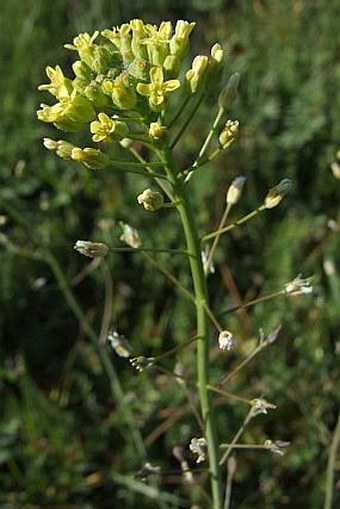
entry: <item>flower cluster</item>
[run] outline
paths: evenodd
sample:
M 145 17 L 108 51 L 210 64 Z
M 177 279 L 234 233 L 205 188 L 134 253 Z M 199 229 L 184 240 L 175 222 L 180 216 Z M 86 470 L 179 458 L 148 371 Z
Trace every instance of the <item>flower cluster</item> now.
M 108 160 L 103 161 L 102 150 L 106 150 L 106 145 L 133 136 L 150 134 L 151 138 L 159 139 L 167 126 L 158 126 L 157 122 L 160 113 L 164 114 L 170 97 L 176 90 L 181 89 L 184 95 L 193 95 L 200 89 L 207 78 L 212 77 L 216 80 L 223 68 L 223 50 L 218 43 L 213 46 L 209 56 L 196 55 L 189 70 L 181 71 L 189 41 L 189 37 L 196 23 L 179 20 L 174 27 L 170 21 L 162 22 L 159 26 L 146 24 L 138 18 L 127 23 L 92 34 L 83 33 L 75 37 L 72 44 L 65 44 L 66 48 L 76 53 L 78 58 L 72 65 L 74 77 L 70 78 L 65 76 L 60 66 L 46 68 L 46 73 L 51 83 L 41 85 L 39 89 L 50 93 L 58 101 L 50 106 L 43 103 L 37 113 L 39 120 L 52 124 L 60 130 L 70 132 L 87 131 L 94 146 L 82 148 L 70 146 L 63 140 L 56 141 L 45 138 L 44 145 L 61 157 L 75 160 L 96 169 L 108 164 Z

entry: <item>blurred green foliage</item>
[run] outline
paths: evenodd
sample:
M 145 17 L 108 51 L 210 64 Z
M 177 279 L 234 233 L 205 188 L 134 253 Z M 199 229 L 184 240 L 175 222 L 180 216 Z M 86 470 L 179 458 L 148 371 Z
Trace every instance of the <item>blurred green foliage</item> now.
M 340 145 L 340 112 L 339 7 L 338 1 L 212 1 L 112 2 L 108 0 L 82 1 L 7 0 L 3 2 L 0 20 L 2 122 L 0 126 L 0 245 L 0 330 L 1 344 L 0 503 L 76 506 L 87 503 L 91 507 L 183 507 L 190 491 L 176 483 L 176 499 L 169 498 L 177 479 L 170 475 L 147 486 L 130 475 L 141 467 L 143 458 L 129 435 L 127 411 L 133 416 L 135 429 L 146 439 L 148 459 L 170 470 L 180 466 L 170 453 L 173 445 L 185 445 L 199 431 L 186 407 L 186 399 L 172 379 L 161 373 L 137 375 L 128 364 L 109 353 L 124 392 L 112 392 L 94 338 L 76 313 L 78 303 L 91 330 L 100 331 L 107 317 L 131 340 L 137 354 L 156 355 L 195 334 L 190 324 L 192 309 L 138 254 L 109 256 L 105 266 L 90 264 L 71 249 L 76 239 L 92 239 L 117 245 L 120 219 L 138 227 L 147 245 L 182 247 L 175 216 L 164 209 L 157 217 L 136 207 L 136 196 L 149 182 L 104 171 L 96 173 L 57 159 L 42 148 L 41 139 L 49 130 L 34 118 L 41 98 L 36 89 L 44 80 L 45 65 L 71 65 L 62 46 L 81 31 L 93 31 L 137 17 L 152 21 L 185 19 L 198 21 L 194 36 L 194 53 L 203 52 L 216 40 L 229 47 L 229 74 L 237 69 L 242 75 L 238 101 L 231 114 L 242 124 L 239 141 L 227 156 L 195 177 L 193 196 L 197 203 L 197 219 L 209 232 L 218 223 L 228 185 L 238 173 L 247 176 L 247 186 L 235 214 L 237 218 L 258 206 L 269 188 L 288 175 L 295 183 L 294 191 L 278 208 L 261 215 L 220 242 L 215 273 L 210 278 L 212 305 L 217 315 L 232 305 L 278 289 L 301 272 L 305 276 L 315 274 L 315 296 L 276 299 L 225 317 L 225 325 L 240 338 L 239 348 L 229 356 L 213 356 L 215 379 L 241 362 L 256 342 L 260 327 L 267 333 L 282 323 L 280 338 L 235 377 L 227 389 L 251 398 L 261 395 L 277 404 L 277 410 L 254 421 L 241 439 L 247 443 L 260 443 L 268 437 L 293 443 L 283 458 L 256 451 L 238 453 L 232 507 L 301 507 L 320 508 L 324 501 L 326 464 L 340 399 L 335 387 L 339 376 L 340 233 L 340 185 L 328 169 Z M 186 166 L 192 160 L 209 123 L 216 97 L 210 96 L 179 149 L 178 156 Z M 225 401 L 219 407 L 220 431 L 224 441 L 232 440 L 248 410 L 240 403 Z M 181 258 L 159 257 L 185 284 L 189 284 L 186 265 Z M 186 370 L 192 370 L 193 351 L 191 347 L 180 355 Z M 170 411 L 178 406 L 184 413 L 177 421 Z M 163 366 L 173 369 L 173 359 L 166 360 Z M 192 501 L 199 494 L 192 490 Z

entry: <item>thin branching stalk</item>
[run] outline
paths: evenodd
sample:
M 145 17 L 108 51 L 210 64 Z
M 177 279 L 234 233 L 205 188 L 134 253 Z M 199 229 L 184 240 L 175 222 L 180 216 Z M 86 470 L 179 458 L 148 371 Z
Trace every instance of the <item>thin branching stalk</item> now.
M 99 342 L 99 338 L 89 323 L 76 298 L 67 280 L 64 275 L 58 262 L 49 250 L 45 250 L 45 259 L 55 277 L 58 284 L 59 288 L 63 295 L 71 310 L 81 325 L 85 333 L 88 337 L 93 345 L 96 349 L 104 369 L 108 377 L 110 385 L 111 392 L 120 409 L 125 419 L 130 436 L 134 444 L 137 456 L 141 462 L 145 459 L 146 454 L 143 440 L 138 429 L 135 425 L 134 419 L 128 408 L 124 403 L 124 394 L 119 380 L 106 349 Z
M 195 105 L 190 113 L 187 117 L 185 122 L 176 136 L 172 142 L 170 146 L 171 149 L 174 149 L 178 142 L 182 137 L 187 128 L 191 122 L 194 116 L 202 102 L 205 96 L 205 93 L 202 93 L 199 97 Z
M 211 265 L 213 261 L 214 256 L 220 237 L 220 235 L 218 235 L 214 238 L 213 243 L 208 255 L 205 267 L 205 275 L 209 274 L 209 270 Z M 221 231 L 224 226 L 232 206 L 231 203 L 227 204 L 222 217 L 219 224 L 218 229 L 218 231 Z
M 205 242 L 215 237 L 228 232 L 229 231 L 242 224 L 256 216 L 261 211 L 265 210 L 265 207 L 266 206 L 262 205 L 256 209 L 240 219 L 221 229 L 219 229 L 206 235 L 202 238 L 202 241 Z
M 218 385 L 218 386 L 222 385 L 226 383 L 237 373 L 246 365 L 259 353 L 265 348 L 269 345 L 269 343 L 264 341 L 260 343 L 257 347 L 255 347 L 245 359 L 231 371 L 224 376 L 223 376 Z
M 245 309 L 252 306 L 262 302 L 270 300 L 286 294 L 285 290 L 278 290 L 278 291 L 253 299 L 249 301 L 229 308 L 220 312 L 218 316 L 220 316 L 237 311 L 241 309 Z
M 252 408 L 251 408 L 245 418 L 242 424 L 232 440 L 230 444 L 228 444 L 227 448 L 220 461 L 220 465 L 222 465 L 226 462 L 234 447 L 240 437 L 245 429 L 247 425 L 250 421 L 252 417 L 253 413 Z
M 193 169 L 187 175 L 184 182 L 188 182 L 191 178 L 195 171 L 195 169 L 199 164 L 203 157 L 209 145 L 212 138 L 215 133 L 219 123 L 223 115 L 224 111 L 222 108 L 219 108 L 215 118 L 212 126 L 206 138 L 203 143 L 196 160 L 193 165 Z

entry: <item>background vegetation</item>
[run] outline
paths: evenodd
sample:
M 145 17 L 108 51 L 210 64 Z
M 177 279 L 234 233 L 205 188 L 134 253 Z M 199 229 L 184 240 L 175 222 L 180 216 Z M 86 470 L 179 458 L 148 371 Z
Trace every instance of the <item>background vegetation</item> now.
M 152 22 L 181 19 L 198 21 L 193 37 L 195 54 L 205 52 L 215 40 L 229 46 L 229 72 L 237 70 L 242 74 L 239 98 L 231 114 L 242 125 L 239 140 L 231 152 L 210 168 L 203 170 L 195 182 L 198 221 L 213 230 L 223 209 L 226 188 L 238 173 L 247 176 L 247 186 L 233 217 L 247 213 L 259 204 L 269 188 L 286 176 L 294 179 L 294 191 L 277 209 L 261 215 L 220 243 L 215 274 L 210 277 L 211 296 L 216 314 L 233 305 L 275 291 L 301 272 L 304 276 L 315 275 L 314 296 L 276 299 L 225 317 L 225 323 L 240 339 L 238 347 L 230 356 L 212 355 L 216 377 L 238 365 L 256 343 L 260 327 L 267 333 L 282 323 L 282 330 L 276 343 L 256 357 L 231 383 L 228 389 L 249 398 L 261 395 L 277 404 L 277 410 L 254 420 L 241 439 L 249 444 L 270 438 L 292 442 L 284 457 L 256 451 L 239 451 L 233 489 L 233 508 L 322 507 L 325 495 L 327 463 L 339 406 L 339 362 L 340 246 L 339 183 L 329 169 L 340 146 L 340 68 L 339 3 L 335 0 L 211 1 L 142 0 L 134 2 L 91 0 L 47 2 L 43 0 L 4 0 L 0 17 L 1 70 L 0 179 L 0 332 L 1 344 L 0 503 L 13 505 L 115 507 L 185 507 L 191 490 L 181 487 L 179 475 L 169 474 L 146 485 L 133 477 L 145 460 L 139 434 L 144 438 L 148 460 L 170 471 L 180 467 L 171 450 L 177 444 L 185 447 L 198 430 L 186 404 L 186 399 L 170 376 L 150 371 L 139 375 L 104 344 L 109 321 L 130 339 L 137 354 L 156 355 L 192 336 L 190 307 L 148 263 L 137 255 L 108 255 L 105 264 L 90 263 L 72 250 L 76 239 L 91 239 L 118 244 L 120 219 L 138 227 L 146 243 L 156 246 L 182 246 L 174 216 L 165 211 L 156 216 L 137 208 L 136 196 L 148 182 L 104 171 L 96 173 L 56 158 L 43 149 L 40 139 L 49 134 L 49 128 L 36 120 L 35 111 L 43 99 L 36 86 L 45 81 L 45 65 L 71 65 L 62 46 L 78 33 L 117 25 L 136 16 Z M 177 156 L 188 163 L 199 145 L 216 97 L 210 96 Z M 232 439 L 248 410 L 240 403 L 222 400 L 218 414 L 225 441 Z M 182 259 L 161 258 L 186 283 L 187 269 Z M 190 348 L 180 357 L 189 372 L 193 361 Z M 163 363 L 172 370 L 174 358 Z

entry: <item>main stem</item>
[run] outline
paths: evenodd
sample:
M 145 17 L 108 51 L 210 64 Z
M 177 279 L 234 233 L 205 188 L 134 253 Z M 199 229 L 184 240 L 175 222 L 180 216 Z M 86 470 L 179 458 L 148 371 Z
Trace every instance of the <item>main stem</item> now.
M 170 151 L 164 151 L 168 175 L 178 202 L 177 206 L 186 240 L 193 283 L 196 307 L 197 335 L 197 382 L 202 418 L 204 424 L 209 458 L 209 466 L 213 504 L 212 509 L 222 509 L 223 505 L 220 468 L 218 454 L 218 442 L 213 409 L 208 388 L 209 382 L 209 333 L 210 325 L 206 310 L 208 303 L 208 294 L 201 254 L 201 247 L 196 223 L 186 190 L 182 182 L 176 178 L 176 168 Z

